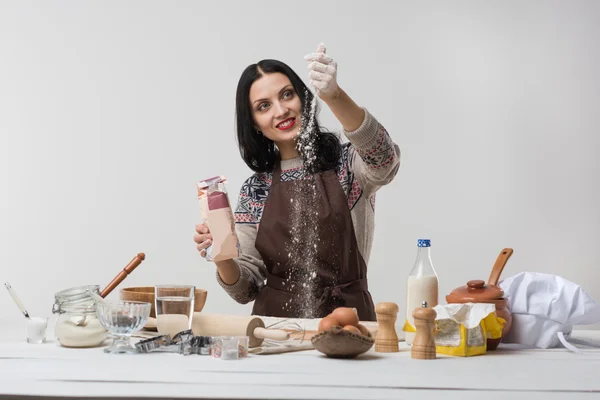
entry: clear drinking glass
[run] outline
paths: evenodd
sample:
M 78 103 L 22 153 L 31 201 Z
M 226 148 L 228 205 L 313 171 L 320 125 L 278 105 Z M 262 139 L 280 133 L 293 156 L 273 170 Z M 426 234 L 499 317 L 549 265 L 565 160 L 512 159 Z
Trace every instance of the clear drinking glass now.
M 195 298 L 195 286 L 191 285 L 157 285 L 155 288 L 155 304 L 157 323 L 157 330 L 162 335 L 169 334 L 172 338 L 181 331 L 191 329 Z
M 112 302 L 104 301 L 97 303 L 96 310 L 98 319 L 103 327 L 104 327 L 115 337 L 111 346 L 103 350 L 107 353 L 138 353 L 138 351 L 131 342 L 131 335 L 141 329 L 146 323 L 150 314 L 151 307 L 151 303 L 144 302 L 128 301 Z
M 27 321 L 27 342 L 37 344 L 44 343 L 46 338 L 46 331 L 48 319 L 47 317 L 30 317 Z

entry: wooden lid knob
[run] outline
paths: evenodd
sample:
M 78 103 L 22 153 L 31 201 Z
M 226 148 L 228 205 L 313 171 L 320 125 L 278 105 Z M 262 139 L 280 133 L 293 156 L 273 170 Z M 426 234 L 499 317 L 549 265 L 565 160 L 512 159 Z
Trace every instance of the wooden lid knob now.
M 397 304 L 392 302 L 382 302 L 377 304 L 375 309 L 376 313 L 381 314 L 397 314 L 399 310 L 399 308 Z
M 467 286 L 470 288 L 479 289 L 483 289 L 485 285 L 485 282 L 482 280 L 472 280 L 467 282 Z

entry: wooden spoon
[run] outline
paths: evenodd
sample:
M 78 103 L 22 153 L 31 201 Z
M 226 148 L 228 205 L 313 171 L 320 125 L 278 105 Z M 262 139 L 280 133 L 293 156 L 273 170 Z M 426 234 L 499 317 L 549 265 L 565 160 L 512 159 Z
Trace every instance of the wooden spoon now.
M 500 276 L 508 260 L 513 253 L 513 248 L 504 248 L 500 253 L 496 260 L 492 270 L 488 281 L 488 285 L 497 286 Z

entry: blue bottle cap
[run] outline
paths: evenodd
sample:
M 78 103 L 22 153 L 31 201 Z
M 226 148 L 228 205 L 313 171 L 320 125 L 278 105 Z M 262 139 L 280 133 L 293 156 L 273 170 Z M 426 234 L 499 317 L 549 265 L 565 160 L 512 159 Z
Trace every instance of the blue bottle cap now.
M 418 239 L 418 247 L 430 247 L 431 245 L 431 241 L 428 239 Z

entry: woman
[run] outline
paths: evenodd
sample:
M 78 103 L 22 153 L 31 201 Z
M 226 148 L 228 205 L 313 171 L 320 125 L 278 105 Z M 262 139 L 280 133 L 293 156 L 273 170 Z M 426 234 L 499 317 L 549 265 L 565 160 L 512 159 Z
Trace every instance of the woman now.
M 263 60 L 246 68 L 238 84 L 236 103 L 238 141 L 242 158 L 255 173 L 242 186 L 235 215 L 242 255 L 238 258 L 217 263 L 216 279 L 232 298 L 243 304 L 254 301 L 253 315 L 305 318 L 322 318 L 338 306 L 355 307 L 362 321 L 376 321 L 373 302 L 367 286 L 367 266 L 372 242 L 376 191 L 395 177 L 399 166 L 400 151 L 383 127 L 367 110 L 358 106 L 337 84 L 337 63 L 325 53 L 325 46 L 320 44 L 316 53 L 307 55 L 310 82 L 321 100 L 326 103 L 342 125 L 349 142 L 342 144 L 337 136 L 322 129 L 316 121 L 312 94 L 296 73 L 285 64 L 275 60 Z M 199 224 L 194 239 L 203 258 L 211 242 L 211 234 L 205 225 Z

